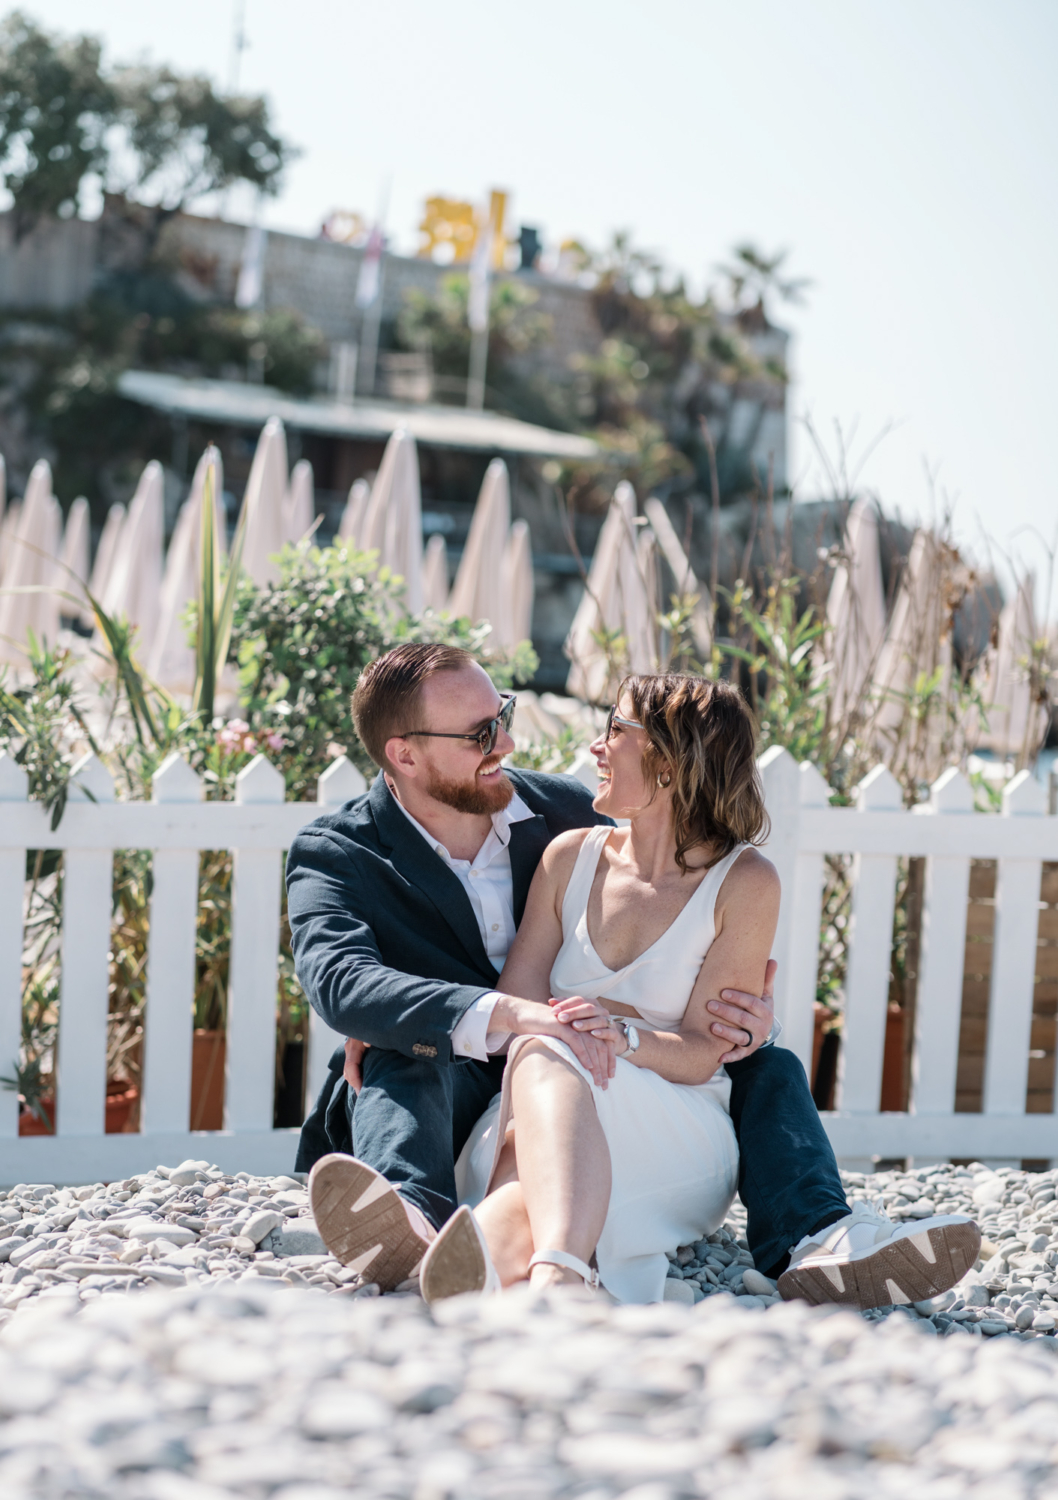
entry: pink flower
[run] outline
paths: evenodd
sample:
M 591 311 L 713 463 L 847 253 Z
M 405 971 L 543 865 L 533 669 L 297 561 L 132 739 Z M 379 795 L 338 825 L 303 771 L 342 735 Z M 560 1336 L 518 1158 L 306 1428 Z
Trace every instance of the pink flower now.
M 272 730 L 265 735 L 265 742 L 270 749 L 277 751 L 283 748 L 285 744 L 285 738 L 276 730 Z

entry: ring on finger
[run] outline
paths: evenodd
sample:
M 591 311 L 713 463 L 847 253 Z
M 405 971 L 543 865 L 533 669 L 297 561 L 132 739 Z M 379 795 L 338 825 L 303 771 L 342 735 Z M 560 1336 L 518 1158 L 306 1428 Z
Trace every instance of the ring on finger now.
M 754 1042 L 754 1038 L 752 1032 L 747 1028 L 743 1028 L 747 1038 L 747 1040 L 745 1044 L 747 1048 L 752 1046 Z

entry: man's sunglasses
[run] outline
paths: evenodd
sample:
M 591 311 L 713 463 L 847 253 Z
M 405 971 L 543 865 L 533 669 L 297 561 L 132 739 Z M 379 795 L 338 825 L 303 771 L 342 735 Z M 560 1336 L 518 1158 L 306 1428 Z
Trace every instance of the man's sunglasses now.
M 604 740 L 609 741 L 615 723 L 634 728 L 643 728 L 640 723 L 621 716 L 618 712 L 618 706 L 615 704 L 609 708 L 606 720 Z
M 431 731 L 407 731 L 402 734 L 401 738 L 416 737 L 439 737 L 465 740 L 476 742 L 483 756 L 488 756 L 494 751 L 501 725 L 505 732 L 509 733 L 512 725 L 516 706 L 516 694 L 499 694 L 504 701 L 501 712 L 472 734 L 459 734 Z

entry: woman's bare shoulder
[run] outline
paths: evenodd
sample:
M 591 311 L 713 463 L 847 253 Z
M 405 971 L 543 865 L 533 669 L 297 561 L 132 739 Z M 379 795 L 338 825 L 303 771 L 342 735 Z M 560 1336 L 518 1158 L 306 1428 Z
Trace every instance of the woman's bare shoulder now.
M 546 847 L 541 859 L 541 864 L 547 875 L 553 878 L 561 878 L 569 875 L 585 839 L 591 830 L 587 828 L 578 828 L 564 831 L 556 836 Z
M 755 848 L 748 848 L 742 852 L 727 873 L 718 896 L 718 904 L 746 904 L 762 902 L 778 906 L 781 890 L 779 875 L 773 863 Z

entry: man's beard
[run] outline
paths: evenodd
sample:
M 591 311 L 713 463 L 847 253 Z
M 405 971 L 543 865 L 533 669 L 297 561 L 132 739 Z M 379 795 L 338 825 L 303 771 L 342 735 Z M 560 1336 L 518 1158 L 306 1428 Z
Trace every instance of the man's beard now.
M 454 781 L 434 774 L 424 788 L 432 798 L 458 811 L 469 814 L 492 814 L 506 809 L 514 795 L 514 787 L 504 774 L 493 783 L 481 783 L 480 770 L 490 770 L 499 765 L 498 761 L 482 766 L 472 782 Z

